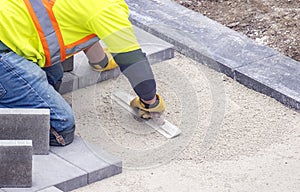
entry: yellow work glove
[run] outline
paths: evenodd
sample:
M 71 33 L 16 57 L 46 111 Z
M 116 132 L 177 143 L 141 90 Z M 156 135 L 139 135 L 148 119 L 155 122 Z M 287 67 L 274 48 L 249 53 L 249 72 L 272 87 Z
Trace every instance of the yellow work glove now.
M 145 105 L 140 99 L 139 97 L 134 98 L 130 103 L 130 105 L 132 108 L 136 108 L 138 109 L 138 113 L 139 117 L 140 117 L 144 119 L 151 119 L 153 114 L 161 114 L 164 112 L 165 108 L 165 103 L 161 96 L 158 93 L 156 96 L 156 100 L 155 104 L 151 105 L 150 104 L 147 108 Z
M 118 66 L 114 59 L 110 53 L 107 48 L 105 48 L 103 49 L 108 58 L 108 63 L 104 69 L 100 64 L 101 63 L 89 63 L 91 67 L 94 71 L 101 72 L 111 70 L 117 68 Z

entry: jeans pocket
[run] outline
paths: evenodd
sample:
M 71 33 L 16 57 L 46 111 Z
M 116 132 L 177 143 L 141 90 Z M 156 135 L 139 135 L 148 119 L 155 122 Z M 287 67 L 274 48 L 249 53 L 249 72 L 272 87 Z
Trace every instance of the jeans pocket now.
M 0 81 L 0 99 L 5 96 L 5 95 L 7 92 L 3 86 L 2 85 Z

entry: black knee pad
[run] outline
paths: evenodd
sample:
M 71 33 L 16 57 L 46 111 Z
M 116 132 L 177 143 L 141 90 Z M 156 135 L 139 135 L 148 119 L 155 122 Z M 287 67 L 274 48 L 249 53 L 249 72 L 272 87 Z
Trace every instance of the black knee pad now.
M 65 146 L 71 144 L 73 142 L 75 133 L 75 124 L 73 127 L 66 129 L 62 131 L 56 133 L 59 134 L 64 139 L 65 145 L 63 145 L 57 141 L 57 138 L 53 135 L 54 134 L 50 132 L 50 136 L 49 140 L 50 142 L 50 146 Z

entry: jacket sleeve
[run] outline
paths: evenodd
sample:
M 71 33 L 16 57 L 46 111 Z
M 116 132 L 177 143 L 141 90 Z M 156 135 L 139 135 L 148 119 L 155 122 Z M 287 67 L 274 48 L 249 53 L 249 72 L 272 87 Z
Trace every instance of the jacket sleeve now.
M 113 54 L 116 62 L 119 66 L 122 72 L 128 79 L 131 85 L 138 96 L 142 99 L 147 101 L 153 99 L 156 94 L 156 85 L 155 78 L 148 60 L 145 54 L 146 53 L 143 53 L 141 49 L 124 53 L 114 54 Z

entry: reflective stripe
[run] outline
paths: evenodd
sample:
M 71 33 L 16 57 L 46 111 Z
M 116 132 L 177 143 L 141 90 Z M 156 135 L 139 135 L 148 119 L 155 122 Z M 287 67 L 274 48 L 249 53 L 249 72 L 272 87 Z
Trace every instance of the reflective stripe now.
M 72 55 L 91 45 L 99 41 L 99 38 L 95 35 L 92 35 L 88 36 L 77 42 L 67 46 L 66 49 L 67 56 L 68 55 Z
M 67 46 L 65 46 L 63 40 L 62 35 L 60 31 L 59 26 L 53 13 L 52 8 L 56 0 L 24 0 L 24 1 L 34 23 L 41 41 L 46 59 L 45 67 L 56 64 L 66 59 L 66 55 L 72 55 L 93 44 L 99 41 L 99 38 L 93 34 L 86 37 L 78 41 Z
M 60 49 L 60 57 L 61 57 L 60 61 L 64 61 L 66 58 L 66 53 L 64 44 L 62 35 L 60 31 L 60 29 L 53 12 L 52 9 L 54 5 L 55 1 L 56 0 L 42 0 L 44 1 L 44 5 L 48 3 L 47 1 L 49 1 L 49 6 L 46 6 L 46 9 L 49 15 L 50 19 L 51 22 L 53 27 L 56 34 Z
M 52 25 L 50 18 L 46 9 L 43 2 L 40 0 L 24 0 L 26 4 L 31 16 L 38 31 L 39 36 L 41 41 L 43 45 L 44 51 L 46 58 L 46 67 L 52 65 L 59 63 L 61 60 L 60 49 L 60 45 L 57 38 L 56 33 Z M 47 3 L 49 3 L 48 0 Z

